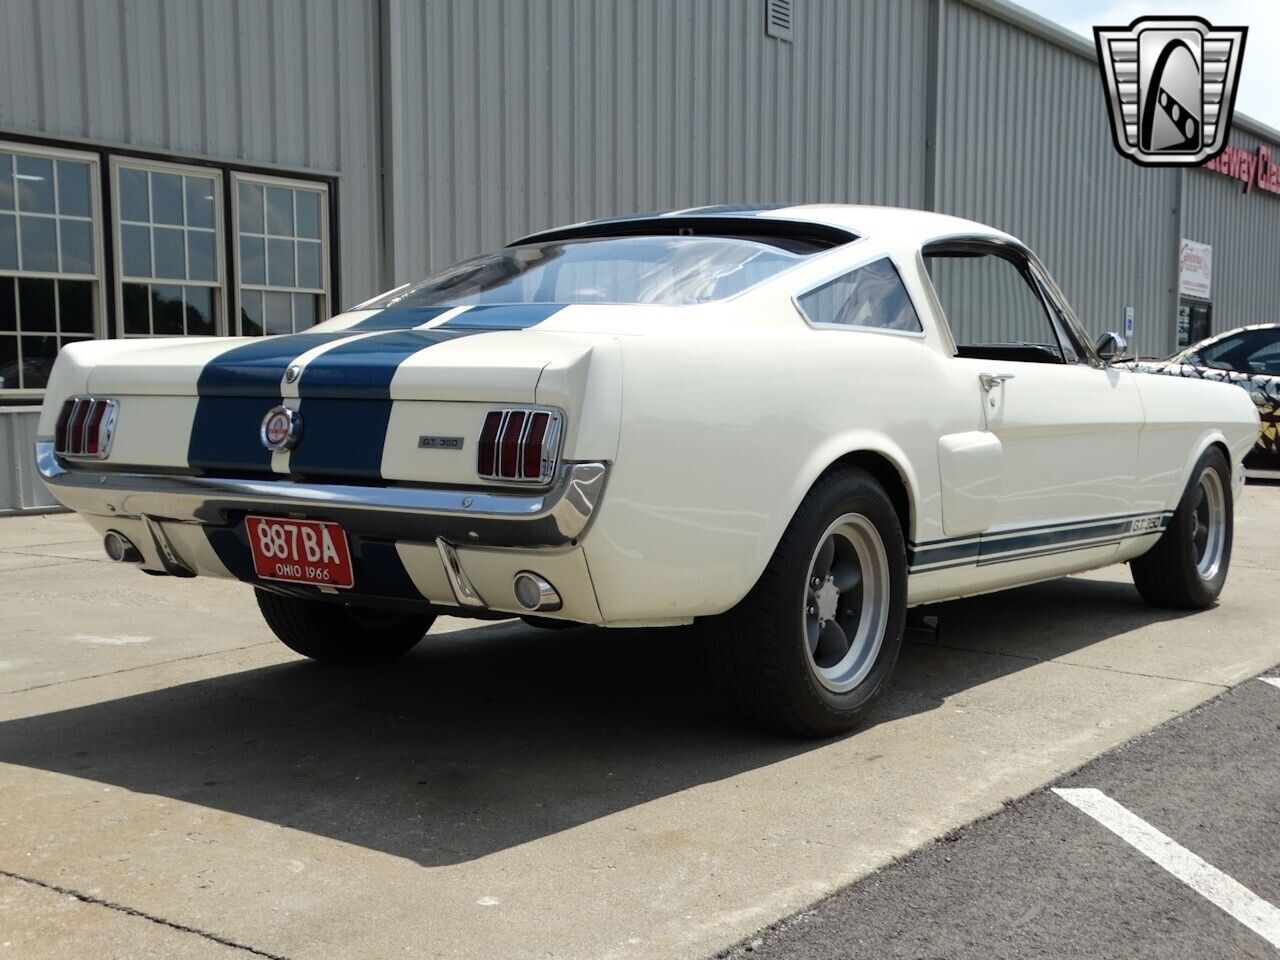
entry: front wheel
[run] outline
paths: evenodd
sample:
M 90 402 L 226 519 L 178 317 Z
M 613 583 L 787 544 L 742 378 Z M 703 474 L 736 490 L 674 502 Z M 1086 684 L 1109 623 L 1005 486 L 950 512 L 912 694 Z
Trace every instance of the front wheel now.
M 255 588 L 258 605 L 269 627 L 284 644 L 297 653 L 322 663 L 352 666 L 390 662 L 405 654 L 421 640 L 435 619 L 433 615 L 408 614 L 285 596 Z
M 824 474 L 803 501 L 756 586 L 739 605 L 710 624 L 709 650 L 712 670 L 744 713 L 769 727 L 806 736 L 829 736 L 850 730 L 865 717 L 884 690 L 897 660 L 905 624 L 907 569 L 904 536 L 893 505 L 881 485 L 863 470 L 845 469 Z
M 1199 459 L 1168 528 L 1150 551 L 1130 562 L 1131 572 L 1139 593 L 1149 604 L 1178 609 L 1202 609 L 1213 605 L 1224 586 L 1231 557 L 1233 534 L 1233 508 L 1230 465 L 1220 449 L 1211 446 Z

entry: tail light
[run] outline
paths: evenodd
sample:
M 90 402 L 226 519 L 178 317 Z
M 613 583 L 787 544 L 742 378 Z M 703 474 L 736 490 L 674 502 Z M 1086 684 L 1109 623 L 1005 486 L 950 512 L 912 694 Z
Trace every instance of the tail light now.
M 562 425 L 562 416 L 558 411 L 519 409 L 490 410 L 485 419 L 478 445 L 477 468 L 480 478 L 497 481 L 539 483 L 548 483 L 554 474 Z
M 86 397 L 69 398 L 64 404 L 57 422 L 55 437 L 55 451 L 59 456 L 88 459 L 103 459 L 108 455 L 114 430 L 118 404 L 115 400 Z

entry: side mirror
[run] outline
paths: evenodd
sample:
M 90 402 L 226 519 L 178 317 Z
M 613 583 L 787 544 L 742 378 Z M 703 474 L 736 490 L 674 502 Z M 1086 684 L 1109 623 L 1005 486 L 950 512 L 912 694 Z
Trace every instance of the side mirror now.
M 1122 358 L 1128 349 L 1127 339 L 1118 332 L 1107 332 L 1100 336 L 1095 344 L 1095 351 L 1104 362 L 1110 363 Z

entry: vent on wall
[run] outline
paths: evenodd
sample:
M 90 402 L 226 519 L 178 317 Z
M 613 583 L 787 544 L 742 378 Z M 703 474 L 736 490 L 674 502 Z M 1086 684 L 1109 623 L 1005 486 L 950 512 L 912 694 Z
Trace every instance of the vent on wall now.
M 792 41 L 793 7 L 792 0 L 765 0 L 766 12 L 766 32 L 768 36 L 790 42 Z

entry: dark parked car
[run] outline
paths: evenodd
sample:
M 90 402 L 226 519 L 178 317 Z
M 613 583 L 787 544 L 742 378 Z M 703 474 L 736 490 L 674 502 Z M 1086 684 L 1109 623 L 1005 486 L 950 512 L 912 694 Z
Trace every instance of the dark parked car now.
M 1137 361 L 1128 365 L 1134 369 L 1169 375 L 1222 381 L 1238 385 L 1247 391 L 1257 406 L 1261 417 L 1261 427 L 1256 447 L 1243 461 L 1249 476 L 1280 479 L 1280 324 L 1260 324 L 1240 328 L 1217 335 L 1186 348 L 1168 359 L 1157 361 Z

